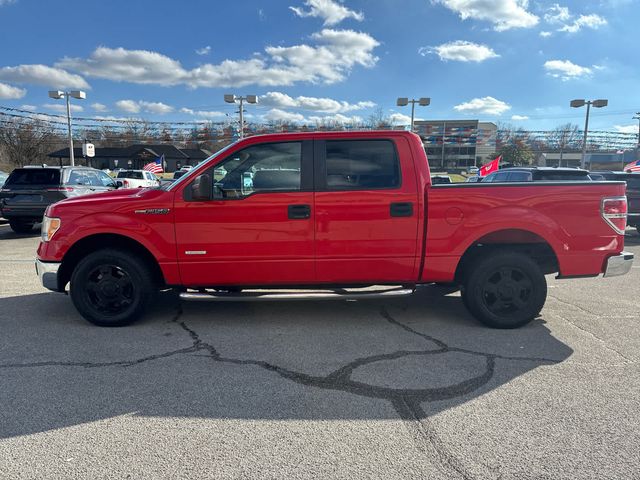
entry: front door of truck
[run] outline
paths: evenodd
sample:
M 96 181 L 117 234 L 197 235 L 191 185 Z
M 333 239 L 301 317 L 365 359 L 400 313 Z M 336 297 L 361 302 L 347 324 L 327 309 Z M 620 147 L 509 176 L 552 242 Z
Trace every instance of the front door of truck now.
M 398 137 L 387 139 L 354 139 L 316 140 L 316 189 L 315 198 L 316 220 L 316 274 L 319 282 L 334 283 L 377 283 L 408 282 L 416 278 L 421 249 L 418 245 L 418 216 L 425 214 L 419 210 L 417 183 L 410 147 L 406 139 Z
M 185 190 L 176 194 L 175 207 L 177 254 L 182 281 L 187 286 L 265 285 L 314 283 L 315 279 L 314 266 L 313 150 L 312 141 L 290 141 L 284 142 L 255 144 L 230 154 L 205 173 L 212 179 L 211 201 L 193 201 L 189 196 L 194 180 L 186 184 Z

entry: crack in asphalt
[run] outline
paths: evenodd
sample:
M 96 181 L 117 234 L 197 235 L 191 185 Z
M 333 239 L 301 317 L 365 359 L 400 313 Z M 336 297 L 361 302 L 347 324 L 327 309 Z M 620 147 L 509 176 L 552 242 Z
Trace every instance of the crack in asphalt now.
M 460 460 L 449 452 L 427 421 L 428 416 L 421 406 L 422 402 L 431 402 L 447 400 L 467 395 L 481 388 L 493 378 L 497 359 L 509 361 L 528 361 L 543 364 L 558 364 L 561 360 L 542 357 L 509 356 L 450 346 L 441 340 L 419 331 L 396 319 L 383 306 L 379 313 L 387 322 L 436 346 L 434 349 L 416 350 L 404 350 L 358 358 L 324 376 L 311 375 L 293 370 L 262 360 L 224 357 L 214 345 L 201 339 L 200 335 L 182 319 L 183 313 L 182 305 L 178 303 L 177 312 L 169 322 L 176 324 L 189 335 L 192 342 L 191 346 L 137 359 L 106 362 L 76 362 L 52 361 L 0 364 L 0 369 L 15 368 L 27 368 L 53 366 L 94 368 L 111 367 L 129 367 L 147 362 L 182 354 L 197 354 L 222 363 L 258 367 L 271 372 L 300 385 L 350 393 L 369 398 L 389 401 L 399 417 L 413 427 L 418 437 L 435 452 L 442 465 L 446 466 L 447 474 L 453 474 L 466 480 L 472 478 Z M 477 375 L 452 385 L 429 388 L 395 388 L 368 384 L 351 378 L 352 374 L 357 368 L 377 362 L 394 360 L 412 356 L 430 356 L 453 352 L 481 357 L 484 361 L 484 371 Z

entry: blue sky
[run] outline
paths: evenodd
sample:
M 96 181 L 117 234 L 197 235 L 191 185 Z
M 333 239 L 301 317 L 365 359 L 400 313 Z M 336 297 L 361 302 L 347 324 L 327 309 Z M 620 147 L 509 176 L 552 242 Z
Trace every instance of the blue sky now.
M 63 104 L 46 98 L 48 88 L 85 88 L 88 100 L 74 102 L 83 109 L 77 116 L 130 117 L 167 121 L 226 120 L 234 107 L 223 102 L 223 93 L 259 94 L 260 105 L 247 107 L 253 120 L 282 119 L 301 122 L 334 119 L 347 122 L 365 118 L 379 106 L 399 124 L 405 122 L 410 109 L 395 107 L 396 96 L 432 97 L 431 106 L 417 109 L 417 117 L 432 119 L 471 118 L 509 123 L 532 129 L 550 129 L 564 122 L 583 123 L 584 109 L 572 109 L 567 105 L 572 98 L 608 98 L 609 107 L 594 111 L 590 128 L 636 132 L 638 123 L 630 118 L 640 109 L 640 54 L 637 27 L 640 23 L 640 0 L 533 1 L 515 0 L 240 0 L 233 2 L 194 0 L 173 1 L 165 0 L 63 0 L 51 3 L 40 0 L 0 0 L 0 105 L 54 114 Z

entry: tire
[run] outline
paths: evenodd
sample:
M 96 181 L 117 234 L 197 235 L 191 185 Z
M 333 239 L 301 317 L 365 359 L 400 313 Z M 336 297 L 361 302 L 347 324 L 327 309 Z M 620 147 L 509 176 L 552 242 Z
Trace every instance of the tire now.
M 102 249 L 88 255 L 79 262 L 73 271 L 70 283 L 70 296 L 76 308 L 85 319 L 96 325 L 106 327 L 117 327 L 131 324 L 143 315 L 157 291 L 157 286 L 150 268 L 145 262 L 125 251 L 113 249 Z
M 527 324 L 539 314 L 545 304 L 547 293 L 547 285 L 544 275 L 536 263 L 526 255 L 515 252 L 494 253 L 487 257 L 477 259 L 467 271 L 468 275 L 464 282 L 462 293 L 464 304 L 473 316 L 488 327 L 507 329 L 520 327 Z
M 32 231 L 35 224 L 35 221 L 23 218 L 15 218 L 9 220 L 10 227 L 15 233 L 22 234 L 26 234 Z

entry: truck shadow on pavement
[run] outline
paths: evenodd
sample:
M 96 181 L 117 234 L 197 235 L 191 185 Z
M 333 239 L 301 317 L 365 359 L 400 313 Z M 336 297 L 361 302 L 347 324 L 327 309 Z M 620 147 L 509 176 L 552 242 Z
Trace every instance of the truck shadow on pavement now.
M 518 330 L 491 330 L 477 323 L 465 310 L 459 298 L 438 287 L 422 287 L 414 296 L 391 301 L 333 302 L 181 304 L 174 294 L 163 294 L 150 314 L 138 324 L 120 329 L 97 328 L 85 322 L 75 311 L 68 296 L 47 293 L 0 299 L 1 346 L 0 351 L 0 439 L 30 434 L 126 415 L 231 419 L 405 419 L 415 426 L 417 435 L 428 436 L 423 419 L 483 395 L 536 368 L 561 363 L 573 353 L 569 347 L 552 336 L 542 317 Z

